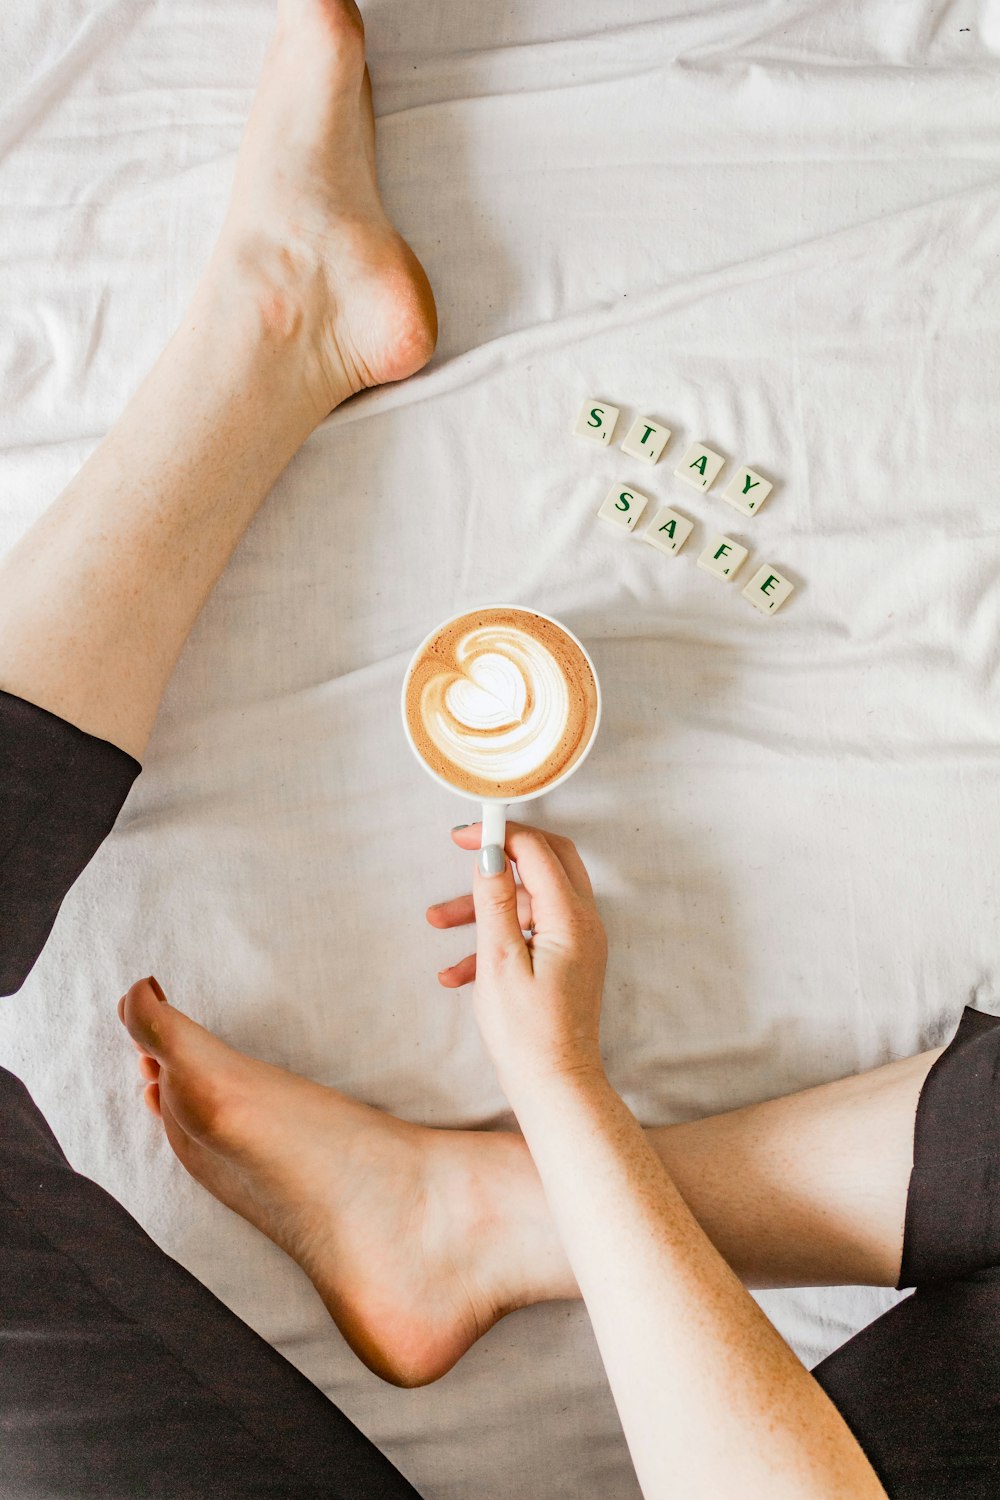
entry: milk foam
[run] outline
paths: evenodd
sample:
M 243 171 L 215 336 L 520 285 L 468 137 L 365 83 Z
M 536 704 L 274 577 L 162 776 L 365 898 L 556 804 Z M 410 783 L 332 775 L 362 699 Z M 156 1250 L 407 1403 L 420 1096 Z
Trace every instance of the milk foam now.
M 524 610 L 482 610 L 442 628 L 411 669 L 406 702 L 407 719 L 417 748 L 430 766 L 459 789 L 483 796 L 513 797 L 539 790 L 560 776 L 588 745 L 596 718 L 597 687 L 585 656 L 560 626 Z
M 564 676 L 555 658 L 540 642 L 513 628 L 488 627 L 471 631 L 458 642 L 455 657 L 463 676 L 449 680 L 445 672 L 425 685 L 421 704 L 424 727 L 435 746 L 468 775 L 493 782 L 513 782 L 540 770 L 552 758 L 566 732 L 569 716 L 569 697 Z

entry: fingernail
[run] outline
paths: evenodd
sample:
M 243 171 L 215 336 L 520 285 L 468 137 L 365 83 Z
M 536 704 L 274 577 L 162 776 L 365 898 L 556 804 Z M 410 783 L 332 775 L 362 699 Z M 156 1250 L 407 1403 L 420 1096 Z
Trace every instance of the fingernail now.
M 505 870 L 506 864 L 505 852 L 501 846 L 493 844 L 485 846 L 479 851 L 478 860 L 479 869 L 483 876 L 490 877 L 497 876 Z
M 457 825 L 453 826 L 451 831 L 454 832 L 463 830 L 471 826 L 471 825 L 467 823 Z
M 167 1003 L 166 997 L 161 987 L 155 977 L 149 975 L 147 982 L 160 1002 Z

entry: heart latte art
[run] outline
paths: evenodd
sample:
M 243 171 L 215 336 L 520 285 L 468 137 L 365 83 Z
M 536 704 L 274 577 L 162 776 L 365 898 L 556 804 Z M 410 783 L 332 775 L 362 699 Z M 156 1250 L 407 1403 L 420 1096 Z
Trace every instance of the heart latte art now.
M 425 645 L 411 668 L 406 684 L 405 707 L 408 726 L 417 750 L 430 767 L 457 789 L 478 796 L 508 800 L 537 793 L 563 775 L 588 747 L 597 719 L 597 687 L 590 665 L 577 643 L 553 622 L 526 610 L 488 609 L 471 613 L 447 624 Z

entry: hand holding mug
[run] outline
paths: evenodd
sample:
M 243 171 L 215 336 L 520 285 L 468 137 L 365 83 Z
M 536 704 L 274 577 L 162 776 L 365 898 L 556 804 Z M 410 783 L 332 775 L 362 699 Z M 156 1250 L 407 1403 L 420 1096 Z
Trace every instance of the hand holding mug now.
M 473 893 L 428 909 L 428 922 L 442 929 L 477 923 L 477 952 L 438 976 L 446 987 L 456 987 L 475 979 L 474 1006 L 477 1022 L 508 1097 L 514 1103 L 520 1090 L 562 1077 L 603 1073 L 598 1034 L 607 945 L 588 874 L 573 841 L 517 823 L 507 825 L 506 857 L 498 873 L 484 874 L 481 853 L 474 876 Z M 477 825 L 452 832 L 458 846 L 471 849 L 480 841 Z M 516 865 L 522 885 L 516 886 L 511 862 Z M 529 939 L 521 930 L 531 927 Z

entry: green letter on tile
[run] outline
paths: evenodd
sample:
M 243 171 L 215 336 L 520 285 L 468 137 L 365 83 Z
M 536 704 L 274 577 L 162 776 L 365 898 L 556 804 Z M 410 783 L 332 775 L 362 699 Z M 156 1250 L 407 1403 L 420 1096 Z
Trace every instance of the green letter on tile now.
M 652 435 L 654 431 L 653 427 L 647 425 L 640 443 L 643 444 L 647 441 L 648 437 Z
M 769 575 L 760 586 L 761 592 L 768 593 L 770 586 L 777 583 L 778 579 L 773 575 Z
M 630 501 L 636 498 L 629 492 L 621 492 L 615 507 L 623 512 L 627 512 L 630 508 Z
M 718 559 L 725 554 L 729 553 L 732 550 L 730 545 L 726 543 L 723 543 L 714 555 L 714 559 Z
M 591 410 L 590 415 L 589 425 L 595 428 L 600 428 L 603 424 L 603 417 L 604 413 L 602 408 L 597 407 Z
M 707 455 L 703 453 L 702 457 L 694 461 L 690 466 L 690 467 L 698 469 L 704 478 L 707 465 Z
M 676 519 L 673 518 L 659 528 L 659 532 L 666 532 L 672 540 L 675 536 L 676 524 Z
M 745 474 L 745 483 L 742 494 L 746 495 L 751 488 L 758 487 L 760 481 L 751 481 L 749 474 Z

